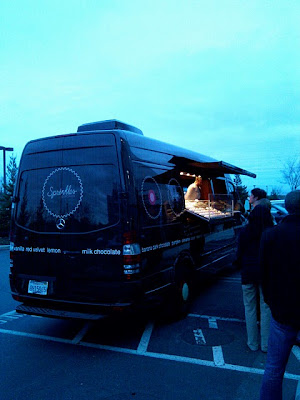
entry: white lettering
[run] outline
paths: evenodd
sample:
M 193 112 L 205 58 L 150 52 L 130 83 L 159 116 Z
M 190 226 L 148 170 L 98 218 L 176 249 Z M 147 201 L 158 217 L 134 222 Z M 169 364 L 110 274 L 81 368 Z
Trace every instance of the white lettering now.
M 41 248 L 38 247 L 34 248 L 33 247 L 33 252 L 37 252 L 44 253 L 45 252 L 45 248 Z
M 53 253 L 57 254 L 61 253 L 61 249 L 49 248 L 47 248 L 47 253 Z
M 82 250 L 82 254 L 85 255 L 121 255 L 121 251 L 117 249 L 94 249 L 96 250 L 88 249 L 84 249 L 86 250 Z
M 163 248 L 168 247 L 170 246 L 170 242 L 164 242 L 166 243 L 159 244 L 159 248 Z
M 24 252 L 25 250 L 26 249 L 22 246 L 17 246 L 12 249 L 15 251 L 17 251 Z
M 90 249 L 85 249 L 87 250 L 82 250 L 82 254 L 93 254 L 93 251 Z
M 64 196 L 62 197 L 70 196 L 74 196 L 77 191 L 77 190 L 72 188 L 72 185 L 67 185 L 65 189 L 60 188 L 59 190 L 53 190 L 55 189 L 51 186 L 49 191 L 47 194 L 47 196 L 51 198 L 51 200 L 56 196 Z
M 149 246 L 145 248 L 142 248 L 142 252 L 144 252 L 142 253 L 150 251 L 154 248 L 152 246 Z

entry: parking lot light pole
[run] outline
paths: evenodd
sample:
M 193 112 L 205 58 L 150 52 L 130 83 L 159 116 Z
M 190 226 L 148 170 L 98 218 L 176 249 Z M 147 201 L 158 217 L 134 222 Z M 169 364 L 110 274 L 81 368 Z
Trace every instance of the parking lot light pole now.
M 4 187 L 4 191 L 6 191 L 6 151 L 13 151 L 14 149 L 10 147 L 8 147 L 0 146 L 0 150 L 4 151 L 3 152 L 3 179 Z

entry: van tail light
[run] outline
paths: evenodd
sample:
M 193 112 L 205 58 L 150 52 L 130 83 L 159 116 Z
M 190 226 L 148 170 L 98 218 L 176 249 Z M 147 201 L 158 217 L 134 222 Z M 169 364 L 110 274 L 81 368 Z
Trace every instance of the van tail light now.
M 136 275 L 136 274 L 140 273 L 141 251 L 141 247 L 136 241 L 136 236 L 135 232 L 128 232 L 124 234 L 123 255 L 123 272 L 126 276 L 129 281 L 132 276 Z
M 10 242 L 10 271 L 12 274 L 13 270 L 13 259 L 14 257 L 12 252 L 14 248 L 14 243 Z

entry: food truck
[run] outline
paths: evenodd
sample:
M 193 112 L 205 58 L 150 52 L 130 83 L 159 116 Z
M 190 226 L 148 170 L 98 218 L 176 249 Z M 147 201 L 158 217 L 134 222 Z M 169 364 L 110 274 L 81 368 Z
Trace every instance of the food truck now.
M 232 254 L 238 231 L 244 222 L 241 212 L 236 209 L 237 195 L 229 174 L 240 174 L 256 177 L 253 173 L 207 156 L 146 137 L 141 130 L 117 120 L 109 120 L 80 125 L 76 133 L 54 136 L 31 141 L 24 148 L 20 163 L 13 201 L 10 246 L 10 282 L 12 297 L 20 303 L 15 307 L 19 313 L 61 318 L 98 319 L 113 312 L 138 308 L 148 304 L 165 303 L 171 305 L 169 312 L 177 316 L 184 315 L 190 300 L 192 286 L 199 271 L 217 270 Z M 197 175 L 202 175 L 201 200 L 185 201 L 184 194 Z

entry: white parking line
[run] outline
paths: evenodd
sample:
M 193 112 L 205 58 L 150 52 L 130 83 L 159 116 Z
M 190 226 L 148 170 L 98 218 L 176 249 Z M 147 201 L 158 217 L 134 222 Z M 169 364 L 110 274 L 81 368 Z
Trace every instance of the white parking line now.
M 68 339 L 58 338 L 50 336 L 44 335 L 35 334 L 23 332 L 16 331 L 12 330 L 4 329 L 0 329 L 0 333 L 13 335 L 18 336 L 31 338 L 38 339 L 55 342 L 63 343 L 72 344 L 72 340 Z
M 217 321 L 217 320 L 222 321 L 236 322 L 245 323 L 245 320 L 236 318 L 232 318 L 228 317 L 229 318 L 223 317 L 213 316 L 203 315 L 191 313 L 187 315 L 189 316 L 187 317 L 201 318 L 210 320 L 213 319 Z
M 93 324 L 92 322 L 87 322 L 74 338 L 72 341 L 73 344 L 77 344 L 81 341 Z
M 0 316 L 0 324 L 5 324 L 10 321 L 13 320 L 17 320 L 25 316 L 24 314 L 19 314 L 15 310 L 8 312 L 1 315 Z
M 216 318 L 212 317 L 208 319 L 209 328 L 214 329 L 218 329 L 218 326 Z
M 293 346 L 292 351 L 295 356 L 300 363 L 300 347 L 296 346 Z
M 158 359 L 162 359 L 176 362 L 180 362 L 209 367 L 219 368 L 221 369 L 241 372 L 258 374 L 262 375 L 264 372 L 264 370 L 250 367 L 247 367 L 229 364 L 224 363 L 224 365 L 218 365 L 213 361 L 203 360 L 194 358 L 172 355 L 162 353 L 144 352 L 138 352 L 138 350 L 134 350 L 126 348 L 102 345 L 85 342 L 81 341 L 75 345 L 86 347 L 88 347 L 120 353 L 135 355 Z M 14 335 L 22 337 L 37 339 L 53 342 L 68 344 L 74 345 L 73 340 L 53 337 L 51 336 L 41 335 L 10 330 L 0 329 L 0 333 Z M 289 373 L 285 373 L 284 378 L 299 381 L 300 379 L 300 375 L 293 374 Z M 150 327 L 149 330 L 150 333 Z
M 213 353 L 213 357 L 215 365 L 219 367 L 225 365 L 225 363 L 223 355 L 222 347 L 220 346 L 214 346 L 212 347 Z
M 195 365 L 218 368 L 226 370 L 256 374 L 262 375 L 265 371 L 261 369 L 230 364 L 225 363 L 221 346 L 213 346 L 213 361 L 204 360 L 188 357 L 172 355 L 161 353 L 148 352 L 147 350 L 154 326 L 154 322 L 150 322 L 146 327 L 138 347 L 137 350 L 91 343 L 81 341 L 90 327 L 88 322 L 84 326 L 74 339 L 66 339 L 49 336 L 4 329 L 0 329 L 0 333 L 13 335 L 27 338 L 38 339 L 53 342 L 75 345 L 120 353 L 135 355 L 164 360 L 187 363 Z M 200 318 L 230 321 L 237 322 L 243 322 L 245 321 L 234 318 L 213 317 L 209 316 L 194 314 L 190 314 L 189 316 Z M 285 372 L 284 378 L 298 381 L 300 381 L 300 375 L 293 374 Z M 293 348 L 293 353 L 300 362 L 300 350 L 295 345 Z M 15 311 L 0 315 L 0 317 L 14 316 Z M 299 395 L 300 387 L 298 383 L 297 395 Z M 297 400 L 300 400 L 300 398 L 296 397 Z
M 80 346 L 89 347 L 116 352 L 118 352 L 135 355 L 141 355 L 147 357 L 158 359 L 162 359 L 171 361 L 187 363 L 195 365 L 218 368 L 228 370 L 263 375 L 264 371 L 263 369 L 233 365 L 231 364 L 217 365 L 212 361 L 204 360 L 193 358 L 181 356 L 171 355 L 162 353 L 146 352 L 142 354 L 138 354 L 136 350 L 120 348 L 109 346 L 93 344 L 93 343 L 80 342 Z M 300 375 L 297 375 L 289 373 L 285 373 L 284 378 L 294 380 L 298 381 L 300 379 Z
M 153 322 L 149 322 L 146 327 L 142 336 L 139 344 L 137 349 L 137 353 L 140 354 L 144 354 L 147 350 L 150 340 L 154 326 L 154 324 Z
M 24 315 L 16 314 L 18 313 L 14 310 L 12 311 L 11 311 L 1 315 L 1 317 L 4 317 L 10 319 L 18 319 L 20 315 L 21 316 L 22 316 Z
M 295 400 L 300 400 L 300 379 L 297 386 L 297 388 L 295 398 Z

